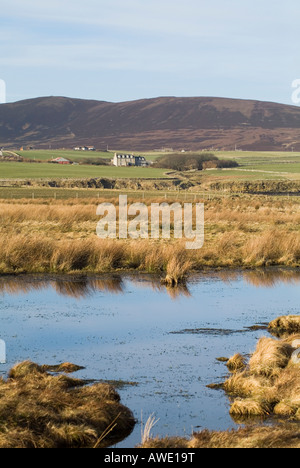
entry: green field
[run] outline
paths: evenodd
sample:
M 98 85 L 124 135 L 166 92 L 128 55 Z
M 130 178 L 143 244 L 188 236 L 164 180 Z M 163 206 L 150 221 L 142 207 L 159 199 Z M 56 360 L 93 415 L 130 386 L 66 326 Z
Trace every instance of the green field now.
M 0 162 L 0 179 L 32 179 L 49 178 L 53 179 L 62 178 L 102 178 L 151 179 L 159 179 L 165 177 L 166 170 L 153 168 L 118 168 L 111 166 L 96 166 L 84 164 L 67 166 L 48 164 L 45 161 L 61 156 L 76 162 L 86 158 L 97 158 L 112 159 L 114 152 L 88 152 L 69 150 L 33 150 L 29 151 L 16 151 L 16 153 L 27 159 L 44 161 L 44 163 L 32 163 Z M 221 159 L 232 159 L 238 161 L 239 167 L 232 169 L 214 169 L 198 173 L 201 179 L 217 178 L 227 180 L 231 179 L 248 180 L 300 180 L 300 153 L 292 152 L 265 152 L 231 151 L 219 151 L 214 153 Z M 154 152 L 134 152 L 137 154 L 144 155 L 148 161 L 154 161 L 164 153 Z
M 292 152 L 259 152 L 237 151 L 225 152 L 222 151 L 214 153 L 221 159 L 231 159 L 237 161 L 239 165 L 239 167 L 235 169 L 225 170 L 210 170 L 211 176 L 215 176 L 229 178 L 236 178 L 246 180 L 251 180 L 255 179 L 260 180 L 274 180 L 278 179 L 293 180 L 300 180 L 300 153 Z
M 65 178 L 73 178 L 77 179 L 90 178 L 124 178 L 155 179 L 164 178 L 166 170 L 162 169 L 135 167 L 124 167 L 104 166 L 82 165 L 65 165 L 41 163 L 0 162 L 0 179 L 16 179 Z

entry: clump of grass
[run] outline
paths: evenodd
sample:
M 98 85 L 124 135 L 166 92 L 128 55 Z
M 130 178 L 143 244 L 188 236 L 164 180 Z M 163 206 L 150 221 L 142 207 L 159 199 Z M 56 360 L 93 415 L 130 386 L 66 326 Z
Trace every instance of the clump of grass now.
M 166 277 L 162 281 L 165 285 L 172 287 L 176 287 L 181 284 L 185 284 L 186 282 L 187 276 L 192 270 L 194 266 L 194 262 L 190 256 L 187 250 L 182 247 L 178 249 L 173 249 L 173 254 L 168 261 L 166 267 Z
M 278 375 L 282 369 L 286 367 L 292 355 L 294 350 L 292 346 L 285 342 L 275 340 L 271 338 L 263 337 L 259 341 L 255 352 L 250 359 L 249 364 L 250 371 L 252 375 L 261 375 L 271 377 Z
M 271 410 L 267 402 L 250 398 L 246 399 L 241 399 L 237 398 L 232 404 L 230 410 L 230 414 L 235 417 L 235 421 L 237 418 L 241 418 L 258 417 L 256 416 L 264 417 L 269 415 Z
M 225 391 L 238 398 L 233 403 L 231 407 L 230 413 L 235 416 L 241 417 L 260 416 L 264 417 L 270 414 L 279 414 L 291 417 L 296 418 L 300 408 L 300 366 L 298 360 L 294 360 L 293 356 L 297 347 L 300 343 L 300 335 L 292 334 L 288 338 L 278 339 L 264 337 L 259 340 L 255 351 L 252 355 L 246 367 L 242 368 L 224 382 L 223 387 Z M 231 358 L 234 362 L 235 357 Z
M 70 372 L 79 368 L 69 363 L 58 366 L 40 366 L 34 363 L 27 361 L 14 366 L 11 370 L 6 381 L 2 379 L 0 383 L 0 448 L 82 448 L 107 447 L 124 439 L 130 434 L 134 427 L 135 421 L 131 411 L 120 403 L 120 396 L 111 385 L 97 383 L 88 387 L 84 381 L 63 375 L 52 375 L 45 369 L 60 370 Z
M 231 373 L 232 372 L 237 372 L 237 371 L 245 368 L 246 364 L 246 359 L 239 353 L 237 353 L 227 361 L 227 366 Z
M 300 316 L 298 315 L 290 315 L 286 316 L 282 316 L 270 322 L 269 327 L 269 331 L 277 336 L 280 336 L 286 334 L 299 333 L 300 331 Z
M 241 423 L 257 417 L 261 421 L 271 415 L 283 416 L 294 421 L 300 421 L 300 362 L 294 363 L 291 358 L 294 352 L 300 344 L 300 335 L 293 334 L 280 340 L 264 337 L 259 340 L 255 351 L 247 364 L 245 358 L 239 354 L 234 355 L 230 360 L 223 359 L 234 372 L 221 386 L 234 399 L 229 412 L 236 422 Z M 221 432 L 204 430 L 198 433 L 194 433 L 191 439 L 177 437 L 155 438 L 148 438 L 142 443 L 141 448 L 259 448 L 300 448 L 300 428 L 291 423 L 276 426 L 248 425 L 237 430 L 230 430 Z M 291 323 L 287 318 L 287 323 Z

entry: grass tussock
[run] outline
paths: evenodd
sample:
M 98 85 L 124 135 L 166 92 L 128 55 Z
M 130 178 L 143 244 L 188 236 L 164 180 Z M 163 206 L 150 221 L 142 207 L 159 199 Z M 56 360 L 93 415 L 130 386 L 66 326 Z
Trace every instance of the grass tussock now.
M 228 360 L 226 364 L 230 372 L 236 372 L 239 370 L 244 369 L 244 368 L 246 365 L 246 361 L 244 357 L 239 353 L 236 354 Z
M 299 358 L 295 359 L 295 353 L 300 345 L 300 334 L 293 334 L 283 339 L 279 339 L 264 337 L 259 340 L 256 349 L 245 368 L 239 370 L 226 380 L 223 386 L 226 392 L 235 398 L 230 409 L 230 413 L 235 419 L 246 418 L 254 416 L 264 417 L 272 414 L 286 416 L 298 420 L 300 413 L 300 367 Z
M 288 364 L 295 349 L 289 344 L 285 342 L 275 340 L 271 338 L 264 337 L 259 340 L 255 353 L 252 356 L 249 362 L 249 369 L 252 375 L 261 375 L 269 377 L 277 376 Z
M 289 335 L 295 333 L 300 333 L 300 316 L 294 315 L 290 315 L 286 316 L 282 316 L 269 323 L 269 331 L 277 336 L 280 336 L 288 334 Z
M 82 448 L 107 447 L 120 441 L 127 437 L 134 428 L 135 420 L 130 410 L 121 404 L 119 395 L 114 388 L 106 384 L 95 384 L 91 386 L 86 386 L 84 381 L 63 375 L 51 375 L 47 370 L 58 372 L 72 372 L 79 368 L 68 362 L 59 366 L 40 366 L 34 363 L 27 361 L 14 366 L 9 373 L 7 381 L 0 379 L 0 448 Z

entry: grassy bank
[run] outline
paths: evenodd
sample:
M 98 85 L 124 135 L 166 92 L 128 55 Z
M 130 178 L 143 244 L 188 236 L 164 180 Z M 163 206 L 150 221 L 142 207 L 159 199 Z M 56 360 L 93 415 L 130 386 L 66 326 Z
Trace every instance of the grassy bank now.
M 131 411 L 120 403 L 120 396 L 111 385 L 96 383 L 89 387 L 85 381 L 68 377 L 66 373 L 73 372 L 78 367 L 68 363 L 57 366 L 40 366 L 34 363 L 26 361 L 15 366 L 9 373 L 7 380 L 0 379 L 0 448 L 102 448 L 110 446 L 126 438 L 132 431 L 135 425 L 135 420 Z
M 203 249 L 191 251 L 185 250 L 185 240 L 131 240 L 98 239 L 96 235 L 96 226 L 100 218 L 96 214 L 96 207 L 103 201 L 118 204 L 118 196 L 110 199 L 28 200 L 13 200 L 0 202 L 0 273 L 29 273 L 46 272 L 61 273 L 88 272 L 101 273 L 119 270 L 136 270 L 146 272 L 167 274 L 174 279 L 182 279 L 186 274 L 206 268 L 252 268 L 266 266 L 281 266 L 300 267 L 300 199 L 291 199 L 273 200 L 266 197 L 217 199 L 205 201 L 205 243 Z M 161 202 L 166 200 L 156 198 L 145 202 L 150 206 L 150 202 Z M 127 202 L 137 201 L 136 198 Z

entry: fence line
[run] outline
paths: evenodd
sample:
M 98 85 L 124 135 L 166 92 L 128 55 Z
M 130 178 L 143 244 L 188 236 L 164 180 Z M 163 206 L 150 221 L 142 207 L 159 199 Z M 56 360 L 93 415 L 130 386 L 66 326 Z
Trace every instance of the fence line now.
M 121 194 L 126 194 L 130 198 L 141 200 L 154 199 L 159 199 L 173 201 L 193 202 L 218 199 L 227 199 L 235 197 L 259 197 L 263 196 L 270 199 L 286 197 L 288 198 L 300 196 L 300 194 L 291 192 L 282 194 L 251 194 L 243 192 L 228 192 L 224 190 L 211 190 L 195 192 L 168 190 L 170 191 L 136 190 L 102 189 L 54 188 L 47 187 L 43 188 L 21 187 L 16 188 L 12 187 L 0 187 L 0 199 L 30 199 L 35 200 L 40 199 L 51 200 L 81 199 L 106 198 L 112 198 L 117 197 Z

